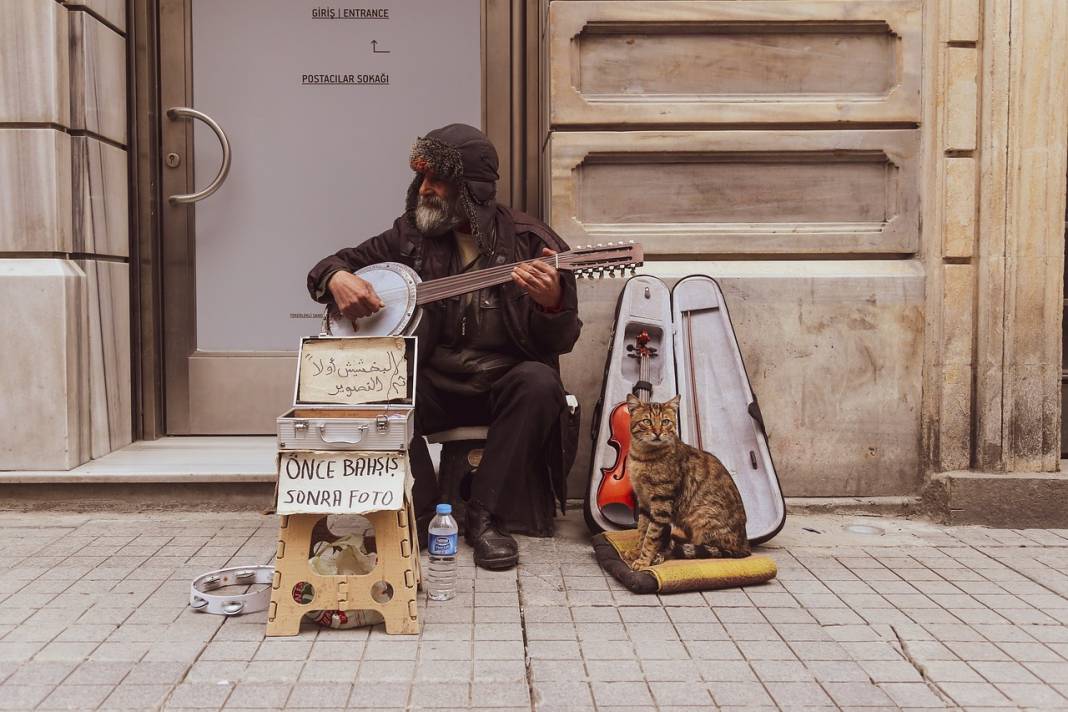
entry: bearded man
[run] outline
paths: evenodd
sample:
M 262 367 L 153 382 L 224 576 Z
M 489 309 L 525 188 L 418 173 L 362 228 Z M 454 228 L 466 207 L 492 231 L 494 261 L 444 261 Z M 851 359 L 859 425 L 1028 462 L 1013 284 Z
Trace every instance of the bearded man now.
M 414 479 L 414 504 L 421 530 L 425 527 L 440 496 L 423 435 L 459 426 L 489 425 L 488 435 L 467 503 L 466 537 L 478 566 L 494 569 L 509 568 L 518 562 L 518 547 L 508 528 L 536 535 L 551 536 L 554 498 L 564 507 L 566 473 L 574 456 L 574 437 L 565 437 L 566 407 L 557 356 L 571 350 L 581 332 L 574 276 L 543 262 L 514 266 L 510 283 L 426 305 L 419 329 L 419 358 L 415 415 L 416 435 L 410 451 Z M 375 313 L 385 305 L 369 283 L 351 272 L 372 264 L 394 260 L 412 267 L 423 281 L 555 254 L 568 246 L 543 222 L 495 202 L 498 156 L 487 136 L 469 125 L 453 124 L 430 132 L 415 143 L 409 159 L 415 176 L 408 189 L 404 214 L 387 231 L 320 261 L 307 276 L 311 297 L 354 319 Z

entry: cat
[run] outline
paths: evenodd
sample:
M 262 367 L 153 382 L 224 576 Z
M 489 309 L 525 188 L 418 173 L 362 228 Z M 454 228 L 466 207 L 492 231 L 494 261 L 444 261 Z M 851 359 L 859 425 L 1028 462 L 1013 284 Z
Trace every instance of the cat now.
M 684 443 L 679 439 L 678 426 L 679 395 L 664 403 L 644 403 L 632 395 L 628 395 L 627 404 L 631 419 L 631 440 L 627 464 L 627 469 L 638 503 L 639 546 L 629 564 L 634 571 L 657 564 L 668 558 L 741 558 L 751 554 L 746 532 L 746 516 L 741 496 L 728 471 L 715 456 Z

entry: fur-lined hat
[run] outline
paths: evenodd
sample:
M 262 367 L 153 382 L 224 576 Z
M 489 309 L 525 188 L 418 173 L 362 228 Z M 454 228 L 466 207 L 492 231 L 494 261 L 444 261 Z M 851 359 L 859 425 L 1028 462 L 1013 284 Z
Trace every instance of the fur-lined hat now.
M 497 152 L 487 136 L 476 128 L 463 124 L 451 124 L 430 132 L 417 140 L 411 151 L 410 164 L 416 175 L 407 191 L 406 214 L 414 225 L 414 214 L 424 173 L 429 173 L 439 179 L 448 181 L 458 189 L 458 206 L 468 220 L 480 252 L 491 256 L 496 249 L 493 223 L 496 206 L 496 182 L 499 178 Z

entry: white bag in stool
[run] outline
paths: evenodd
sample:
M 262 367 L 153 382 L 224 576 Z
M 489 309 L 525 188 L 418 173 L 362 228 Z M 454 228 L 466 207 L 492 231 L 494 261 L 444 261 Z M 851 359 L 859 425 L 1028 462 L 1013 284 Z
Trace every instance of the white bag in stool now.
M 374 567 L 376 560 L 376 555 L 367 551 L 364 545 L 364 536 L 359 534 L 347 534 L 332 542 L 322 541 L 316 543 L 313 555 L 309 560 L 309 566 L 316 573 L 323 575 L 356 575 L 369 573 Z M 319 610 L 307 612 L 305 618 L 322 626 L 337 629 L 346 629 L 373 625 L 384 622 L 381 614 L 376 611 L 366 610 L 343 611 L 337 610 Z

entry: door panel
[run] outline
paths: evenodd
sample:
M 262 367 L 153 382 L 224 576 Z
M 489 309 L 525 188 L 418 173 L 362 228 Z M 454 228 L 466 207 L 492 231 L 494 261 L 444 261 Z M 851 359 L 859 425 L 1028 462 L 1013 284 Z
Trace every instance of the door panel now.
M 559 2 L 551 4 L 549 44 L 550 59 L 551 119 L 553 126 L 706 124 L 863 121 L 916 122 L 920 116 L 921 1 L 917 0 L 820 0 L 815 2 L 770 0 L 633 2 L 616 0 L 592 2 Z
M 669 255 L 836 254 L 912 254 L 917 250 L 919 225 L 919 133 L 914 130 L 794 131 L 729 131 L 555 132 L 550 140 L 554 180 L 552 218 L 554 228 L 571 244 L 629 239 L 642 242 L 647 256 Z

